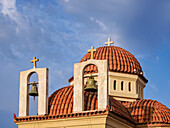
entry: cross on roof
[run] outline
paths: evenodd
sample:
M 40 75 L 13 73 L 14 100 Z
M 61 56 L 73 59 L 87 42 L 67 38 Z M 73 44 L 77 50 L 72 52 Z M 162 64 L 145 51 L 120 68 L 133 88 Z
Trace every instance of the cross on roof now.
M 112 42 L 110 37 L 109 39 L 108 37 L 108 42 L 105 42 L 105 46 L 106 45 L 110 46 L 110 44 L 114 44 L 113 40 Z
M 33 60 L 31 60 L 31 63 L 33 63 L 33 68 L 36 68 L 36 62 L 38 62 L 40 60 L 35 58 L 37 57 L 33 57 Z
M 88 52 L 91 52 L 91 59 L 93 59 L 94 52 L 97 50 L 93 48 L 95 47 L 91 47 L 91 50 L 88 50 Z

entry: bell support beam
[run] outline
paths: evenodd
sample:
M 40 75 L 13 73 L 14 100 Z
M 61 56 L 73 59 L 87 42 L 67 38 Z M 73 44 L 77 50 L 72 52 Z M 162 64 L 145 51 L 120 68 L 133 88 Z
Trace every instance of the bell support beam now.
M 108 60 L 98 60 L 90 59 L 90 60 L 83 62 L 74 64 L 74 95 L 73 99 L 74 101 L 73 112 L 82 112 L 84 109 L 84 94 L 83 73 L 85 68 L 89 65 L 93 64 L 97 66 L 98 70 L 98 110 L 101 110 L 106 109 L 106 108 L 108 104 Z
M 48 68 L 34 68 L 32 69 L 20 72 L 20 87 L 19 104 L 19 117 L 28 116 L 29 114 L 29 94 L 28 96 L 29 90 L 29 86 L 30 78 L 33 73 L 37 73 L 38 75 L 38 107 L 38 115 L 43 115 L 48 113 Z

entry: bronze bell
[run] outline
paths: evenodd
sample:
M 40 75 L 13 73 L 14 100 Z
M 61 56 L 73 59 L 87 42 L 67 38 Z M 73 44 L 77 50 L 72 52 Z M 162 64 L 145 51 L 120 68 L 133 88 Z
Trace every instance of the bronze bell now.
M 93 76 L 92 77 L 91 75 L 87 81 L 87 86 L 85 87 L 85 91 L 92 92 L 96 92 L 97 90 L 96 85 L 95 87 L 95 82 L 97 81 L 95 81 Z
M 32 85 L 31 89 L 29 93 L 30 96 L 35 96 L 33 97 L 38 96 L 38 90 L 36 84 L 36 82 L 33 82 Z

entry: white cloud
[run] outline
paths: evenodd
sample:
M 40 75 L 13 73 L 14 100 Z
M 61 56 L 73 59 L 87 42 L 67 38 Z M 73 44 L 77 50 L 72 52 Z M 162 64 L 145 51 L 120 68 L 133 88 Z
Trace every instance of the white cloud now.
M 13 14 L 16 13 L 16 5 L 15 7 L 16 3 L 16 0 L 1 0 L 0 2 L 2 5 L 2 13 L 5 15 L 10 15 L 8 16 L 13 17 Z
M 94 18 L 92 17 L 89 18 L 91 19 L 89 20 L 94 21 Z
M 96 20 L 92 17 L 90 17 L 91 22 L 92 21 L 94 21 L 103 29 L 101 30 L 106 31 L 107 30 L 107 26 L 101 21 L 96 19 Z
M 0 11 L 4 14 L 2 15 L 8 16 L 13 20 L 16 22 L 18 22 L 18 19 L 19 15 L 17 11 L 16 4 L 16 0 L 1 0 L 0 3 L 2 6 L 2 10 Z
M 158 92 L 158 90 L 156 86 L 152 84 L 150 84 L 147 86 L 151 88 L 156 92 Z
M 71 1 L 69 0 L 64 0 L 64 2 L 68 3 L 69 2 Z
M 96 20 L 96 23 L 100 24 L 98 25 L 101 26 L 103 30 L 107 30 L 107 28 L 105 24 L 99 20 Z
M 27 29 L 27 25 L 26 25 L 27 23 L 25 19 L 24 19 L 20 13 L 20 12 L 17 11 L 16 2 L 16 0 L 0 0 L 0 3 L 2 7 L 1 10 L 0 10 L 3 15 L 8 17 L 18 25 L 18 27 L 16 27 L 16 33 L 19 33 L 19 29 L 25 29 L 25 30 Z

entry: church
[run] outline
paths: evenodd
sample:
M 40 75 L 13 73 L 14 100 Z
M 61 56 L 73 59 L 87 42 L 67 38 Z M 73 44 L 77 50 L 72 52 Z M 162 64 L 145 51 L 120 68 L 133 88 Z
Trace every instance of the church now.
M 20 72 L 19 113 L 17 117 L 14 113 L 14 121 L 18 126 L 18 128 L 90 128 L 149 128 L 147 127 L 156 128 L 170 128 L 170 109 L 156 100 L 146 99 L 143 98 L 143 91 L 148 81 L 145 77 L 140 64 L 133 54 L 122 48 L 113 45 L 114 42 L 109 38 L 105 45 L 107 45 L 97 48 L 91 47 L 87 54 L 83 56 L 79 63 L 75 63 L 73 67 L 74 69 L 74 75 L 69 80 L 70 85 L 57 90 L 48 96 L 49 81 L 48 80 L 48 68 L 37 68 L 35 63 L 39 60 L 34 57 L 31 61 L 34 64 L 32 69 Z M 29 115 L 29 96 L 38 96 L 38 115 Z M 30 78 L 34 73 L 38 73 L 38 81 L 30 83 Z

